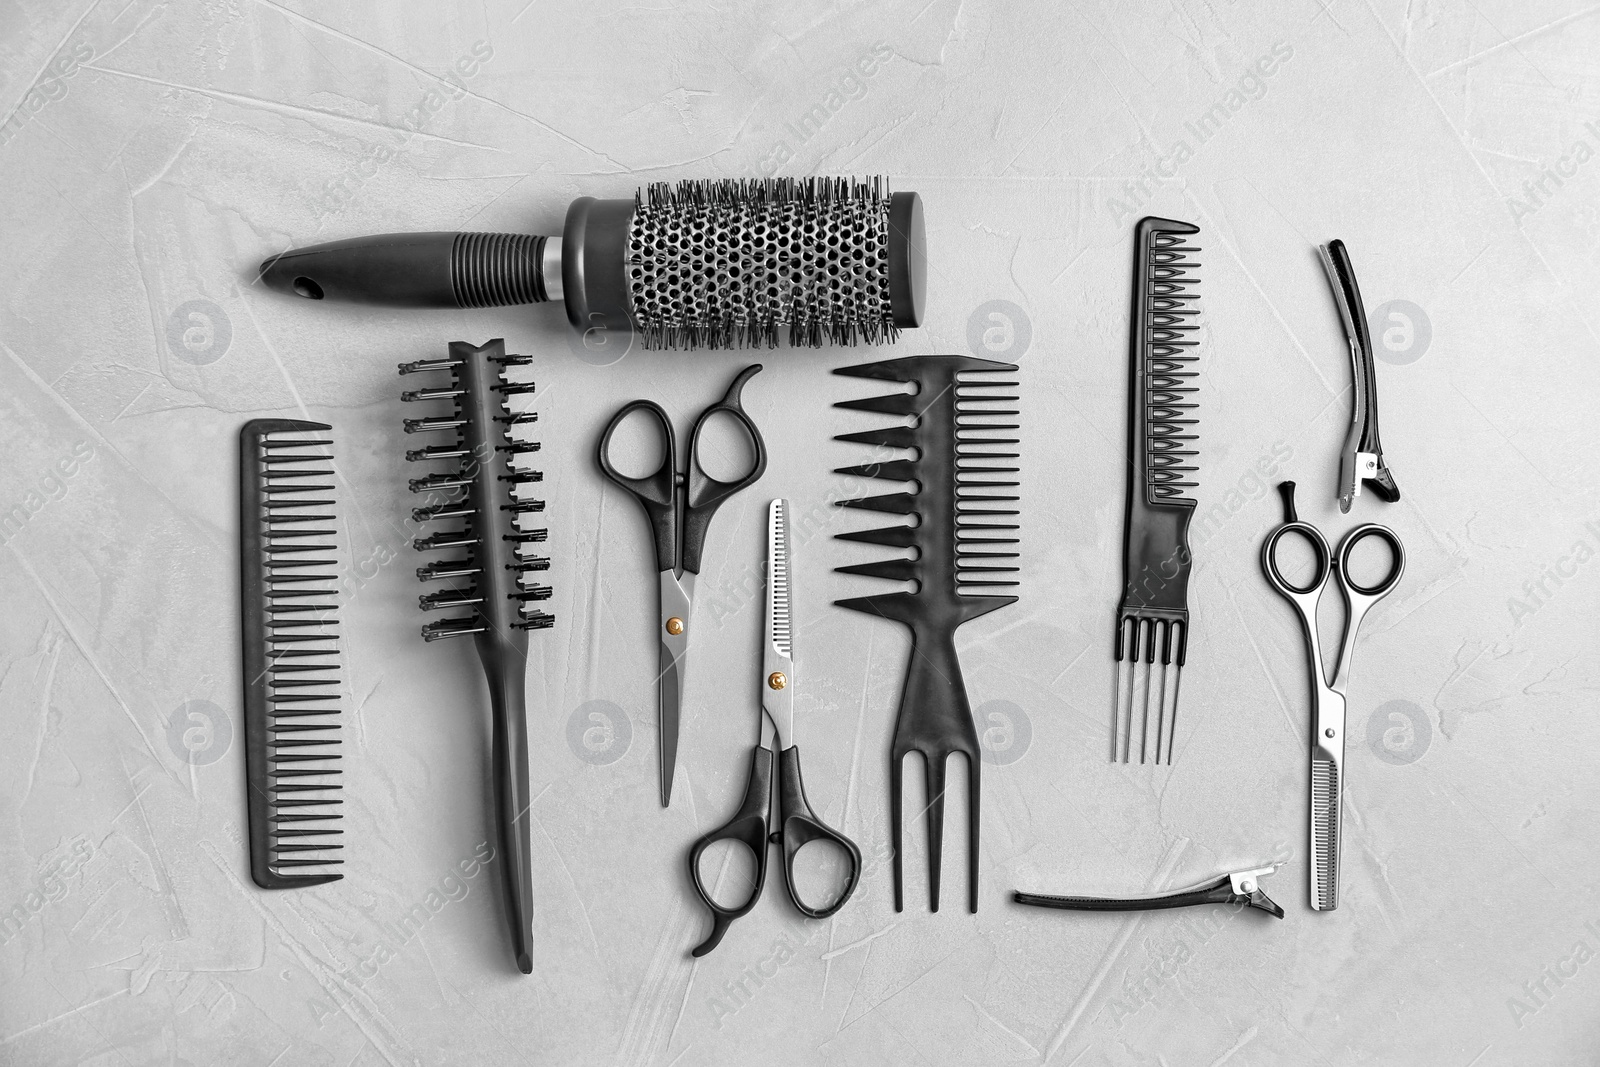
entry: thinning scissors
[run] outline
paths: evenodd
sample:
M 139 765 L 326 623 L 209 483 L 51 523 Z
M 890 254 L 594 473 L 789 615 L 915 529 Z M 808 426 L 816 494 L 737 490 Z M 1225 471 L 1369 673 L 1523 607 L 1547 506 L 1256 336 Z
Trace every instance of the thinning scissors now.
M 751 911 L 761 894 L 765 879 L 769 842 L 782 845 L 785 881 L 792 903 L 807 917 L 824 918 L 837 912 L 852 895 L 861 875 L 862 857 L 853 841 L 821 822 L 809 807 L 801 774 L 799 751 L 793 740 L 794 666 L 792 655 L 792 596 L 788 502 L 779 498 L 769 503 L 766 611 L 760 690 L 760 735 L 752 756 L 745 797 L 730 822 L 700 838 L 693 846 L 689 858 L 691 876 L 699 894 L 712 913 L 713 925 L 708 937 L 691 952 L 696 958 L 707 954 L 719 944 L 731 922 Z M 720 905 L 701 879 L 700 860 L 707 848 L 718 841 L 735 841 L 749 848 L 756 863 L 749 897 L 733 908 Z M 830 841 L 849 855 L 846 881 L 836 897 L 816 908 L 803 901 L 795 883 L 795 856 L 805 844 L 817 840 Z M 773 813 L 773 760 L 778 764 L 777 805 Z
M 1278 486 L 1283 501 L 1285 519 L 1262 544 L 1262 568 L 1269 583 L 1294 606 L 1302 623 L 1311 664 L 1312 708 L 1310 822 L 1311 849 L 1310 897 L 1313 910 L 1333 910 L 1338 906 L 1344 750 L 1347 712 L 1346 696 L 1356 636 L 1366 613 L 1389 593 L 1401 579 L 1405 565 L 1404 547 L 1390 528 L 1369 522 L 1347 532 L 1333 553 L 1318 529 L 1298 519 L 1293 498 L 1295 483 L 1287 480 Z M 1332 681 L 1326 680 L 1317 616 L 1318 603 L 1331 576 L 1346 603 L 1346 620 Z M 1385 542 L 1391 550 L 1391 569 L 1384 579 L 1372 586 L 1359 585 L 1350 575 L 1349 559 L 1358 542 L 1373 536 Z M 1279 543 L 1290 533 L 1305 538 L 1315 557 L 1313 576 L 1305 586 L 1296 586 L 1283 576 L 1275 559 Z
M 660 796 L 663 808 L 670 803 L 674 775 L 687 650 L 695 587 L 709 523 L 722 502 L 760 479 L 768 460 L 762 435 L 740 405 L 742 388 L 763 367 L 758 363 L 741 370 L 721 400 L 702 411 L 692 426 L 686 470 L 678 468 L 674 428 L 663 407 L 650 400 L 635 400 L 618 411 L 606 428 L 596 450 L 602 473 L 639 500 L 651 527 L 659 576 L 659 662 L 658 689 Z M 663 463 L 654 473 L 638 479 L 622 475 L 611 462 L 611 438 L 628 416 L 640 410 L 651 413 L 662 435 Z M 750 470 L 733 481 L 721 481 L 706 474 L 699 455 L 702 432 L 713 416 L 730 415 L 749 437 L 754 455 Z

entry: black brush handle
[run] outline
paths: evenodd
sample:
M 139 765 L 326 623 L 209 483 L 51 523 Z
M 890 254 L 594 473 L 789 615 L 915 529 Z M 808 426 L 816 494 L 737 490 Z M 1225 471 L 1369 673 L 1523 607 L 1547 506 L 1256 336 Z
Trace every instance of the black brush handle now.
M 519 234 L 455 232 L 389 233 L 330 242 L 284 252 L 261 263 L 260 279 L 269 289 L 314 300 L 329 300 L 396 307 L 470 308 L 535 303 L 549 299 L 542 267 L 547 237 Z
M 500 848 L 499 858 L 511 929 L 511 941 L 517 964 L 523 974 L 532 973 L 532 932 L 533 900 L 531 870 L 530 815 L 531 797 L 528 766 L 528 732 L 525 693 L 526 648 L 516 648 L 514 641 L 479 640 L 478 649 L 489 688 L 492 714 L 492 751 L 494 803 Z

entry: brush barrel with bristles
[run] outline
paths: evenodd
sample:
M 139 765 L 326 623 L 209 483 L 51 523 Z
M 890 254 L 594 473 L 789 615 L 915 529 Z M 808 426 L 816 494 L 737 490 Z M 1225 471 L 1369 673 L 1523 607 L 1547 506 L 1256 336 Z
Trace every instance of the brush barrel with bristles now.
M 555 619 L 536 605 L 550 598 L 551 588 L 527 580 L 532 574 L 549 569 L 549 559 L 527 550 L 546 540 L 546 529 L 524 526 L 522 516 L 544 511 L 544 502 L 522 494 L 522 487 L 542 480 L 542 474 L 523 463 L 540 447 L 513 432 L 535 420 L 534 412 L 511 409 L 509 398 L 533 392 L 533 383 L 508 379 L 503 369 L 532 362 L 530 356 L 506 355 L 502 339 L 479 347 L 460 342 L 450 344 L 448 359 L 401 364 L 401 374 L 449 372 L 449 385 L 405 391 L 401 398 L 408 402 L 450 400 L 452 414 L 404 420 L 406 433 L 451 434 L 446 442 L 406 451 L 409 461 L 450 460 L 453 469 L 409 480 L 412 492 L 426 494 L 427 502 L 412 511 L 414 522 L 445 524 L 412 542 L 418 551 L 459 550 L 464 554 L 430 562 L 417 570 L 419 579 L 443 586 L 418 598 L 421 609 L 465 612 L 423 626 L 422 635 L 428 641 L 472 634 L 488 686 L 493 723 L 492 758 L 502 871 L 512 927 L 512 950 L 522 973 L 531 973 L 532 878 L 529 828 L 528 739 L 525 691 L 528 631 L 549 628 Z
M 561 300 L 575 330 L 635 334 L 644 349 L 775 347 L 783 337 L 793 346 L 893 343 L 900 329 L 919 327 L 925 310 L 926 240 L 921 200 L 915 192 L 888 192 L 882 179 L 773 178 L 654 183 L 631 199 L 578 198 L 569 207 L 561 236 L 439 232 L 376 235 L 293 249 L 262 262 L 259 277 L 269 289 L 306 298 L 403 307 L 482 308 Z

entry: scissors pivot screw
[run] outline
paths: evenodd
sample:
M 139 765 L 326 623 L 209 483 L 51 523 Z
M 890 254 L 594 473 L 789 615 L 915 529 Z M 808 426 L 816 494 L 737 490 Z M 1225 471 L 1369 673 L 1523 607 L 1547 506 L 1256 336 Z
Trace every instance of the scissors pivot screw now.
M 675 636 L 681 635 L 684 631 L 685 627 L 684 621 L 678 617 L 671 617 L 666 621 L 665 628 L 668 634 Z
M 772 672 L 767 679 L 770 688 L 774 690 L 781 690 L 785 688 L 787 684 L 787 678 L 783 672 Z
M 1335 731 L 1332 727 L 1325 729 L 1325 736 L 1331 739 L 1335 736 Z

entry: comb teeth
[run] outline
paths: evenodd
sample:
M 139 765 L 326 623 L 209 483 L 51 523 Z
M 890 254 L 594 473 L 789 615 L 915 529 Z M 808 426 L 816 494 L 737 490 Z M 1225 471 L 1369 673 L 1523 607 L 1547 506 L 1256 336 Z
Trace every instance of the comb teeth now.
M 889 427 L 837 436 L 837 440 L 916 451 L 916 458 L 889 458 L 839 469 L 835 472 L 861 478 L 917 483 L 911 491 L 841 500 L 838 506 L 918 517 L 918 524 L 848 532 L 838 538 L 894 548 L 917 548 L 919 556 L 843 567 L 839 572 L 917 583 L 910 595 L 993 600 L 992 594 L 1017 586 L 1016 551 L 984 552 L 983 547 L 1017 545 L 1019 509 L 1018 420 L 1016 366 L 959 356 L 932 356 L 892 360 L 839 369 L 840 375 L 915 385 L 913 391 L 839 402 L 838 408 L 915 417 L 915 425 Z
M 340 683 L 337 632 L 337 545 L 334 541 L 332 440 L 318 435 L 330 428 L 324 424 L 291 420 L 262 419 L 248 422 L 241 431 L 241 551 L 245 721 L 252 879 L 264 889 L 320 884 L 341 878 L 337 827 L 303 825 L 287 830 L 283 824 L 329 823 L 338 820 Z
M 1201 329 L 1194 319 L 1199 312 L 1187 305 L 1198 298 L 1199 278 L 1190 272 L 1201 265 L 1192 258 L 1200 249 L 1187 243 L 1192 233 L 1153 230 L 1149 238 L 1146 267 L 1149 284 L 1138 327 L 1142 332 L 1142 374 L 1145 421 L 1143 440 L 1147 500 L 1151 503 L 1196 503 L 1186 492 L 1198 487 L 1191 477 L 1198 469 L 1190 460 L 1199 453 L 1188 443 L 1196 441 L 1193 394 L 1198 356 L 1191 351 L 1199 342 L 1190 335 Z
M 415 521 L 454 520 L 461 528 L 436 531 L 413 539 L 417 551 L 465 550 L 465 554 L 418 567 L 418 579 L 445 586 L 418 597 L 422 610 L 465 609 L 470 613 L 427 623 L 421 633 L 427 641 L 467 635 L 486 635 L 497 641 L 509 641 L 525 653 L 523 630 L 548 628 L 554 617 L 530 607 L 530 601 L 550 599 L 549 586 L 522 586 L 521 574 L 550 568 L 548 558 L 522 555 L 522 546 L 546 541 L 547 528 L 523 528 L 520 516 L 544 511 L 545 501 L 518 497 L 518 486 L 542 481 L 543 473 L 522 464 L 541 448 L 539 443 L 511 437 L 516 428 L 537 422 L 537 413 L 509 408 L 514 398 L 535 393 L 535 383 L 507 378 L 505 369 L 530 365 L 533 357 L 506 353 L 498 340 L 481 347 L 453 342 L 449 357 L 401 364 L 401 372 L 447 371 L 451 379 L 448 387 L 412 389 L 402 394 L 403 401 L 450 401 L 452 413 L 404 421 L 407 432 L 450 430 L 457 434 L 455 442 L 406 451 L 408 462 L 452 461 L 452 468 L 408 480 L 412 491 L 434 498 L 411 512 Z

